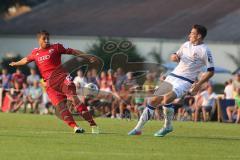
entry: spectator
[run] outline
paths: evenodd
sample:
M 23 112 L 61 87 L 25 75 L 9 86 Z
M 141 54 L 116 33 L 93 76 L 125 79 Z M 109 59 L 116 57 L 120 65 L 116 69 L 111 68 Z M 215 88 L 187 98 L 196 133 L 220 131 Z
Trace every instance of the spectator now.
M 200 105 L 196 108 L 195 109 L 195 118 L 197 118 L 200 110 L 202 111 L 203 117 L 203 121 L 207 121 L 206 113 L 211 113 L 211 111 L 215 103 L 216 98 L 217 100 L 217 95 L 213 92 L 213 88 L 212 85 L 209 84 L 207 87 L 207 90 L 202 92 L 200 95 L 201 101 L 201 105 Z
M 46 110 L 46 112 L 44 113 L 49 114 L 53 114 L 54 112 L 55 111 L 53 106 L 49 99 L 49 98 L 46 91 L 46 81 L 45 83 L 43 79 L 40 79 L 40 83 L 39 83 L 42 90 L 42 102 Z
M 146 79 L 143 85 L 143 89 L 144 91 L 148 91 L 154 89 L 156 85 L 156 80 L 155 82 L 154 78 L 151 73 L 149 73 L 146 75 Z
M 240 88 L 238 88 L 237 91 L 237 93 L 235 97 L 234 96 L 235 100 L 235 107 L 227 107 L 226 112 L 227 110 L 228 120 L 229 122 L 233 122 L 233 116 L 236 115 L 236 123 L 240 123 Z
M 105 89 L 107 86 L 106 87 L 107 83 L 107 76 L 105 71 L 102 71 L 100 75 L 99 83 L 100 85 L 99 84 L 100 88 L 103 88 L 103 85 Z
M 40 76 L 37 74 L 35 69 L 33 68 L 31 68 L 30 70 L 30 74 L 31 75 L 27 76 L 27 81 L 28 85 L 33 85 L 34 81 L 35 81 L 39 82 L 40 80 Z
M 137 85 L 134 89 L 135 89 L 134 92 L 136 93 L 134 97 L 133 96 L 134 109 L 134 113 L 137 115 L 138 119 L 139 119 L 145 107 L 146 103 L 145 98 L 143 94 L 141 94 L 142 88 L 142 87 Z
M 126 75 L 126 78 L 123 83 L 124 83 L 124 86 L 125 84 L 128 90 L 137 85 L 137 83 L 136 79 L 133 79 L 133 73 L 132 72 L 128 72 Z
M 27 105 L 29 104 L 29 100 L 28 100 L 30 95 L 29 92 L 29 88 L 27 83 L 23 83 L 22 91 L 23 95 L 24 109 L 24 111 L 22 112 L 26 113 L 27 111 Z
M 184 97 L 183 102 L 183 106 L 178 109 L 178 115 L 177 119 L 181 121 L 189 120 L 193 120 L 192 118 L 195 116 L 191 115 L 194 113 L 194 102 L 195 98 L 189 94 L 188 95 Z M 188 118 L 189 116 L 190 118 Z
M 231 78 L 227 83 L 226 87 L 225 85 L 224 94 L 224 98 L 227 99 L 234 99 L 233 90 L 233 83 L 231 82 L 233 82 Z
M 14 82 L 18 82 L 21 87 L 22 85 L 25 80 L 25 76 L 19 68 L 17 68 L 15 73 L 13 73 L 12 78 L 12 79 L 13 84 Z
M 33 107 L 33 113 L 39 113 L 39 109 L 38 107 L 41 102 L 42 98 L 42 90 L 40 86 L 39 87 L 39 83 L 38 81 L 34 81 L 33 84 L 34 85 L 30 87 L 29 92 L 29 101 Z
M 87 79 L 85 78 L 82 70 L 78 70 L 77 72 L 77 76 L 75 77 L 73 81 L 75 84 L 75 85 L 80 84 L 80 87 L 84 87 L 87 83 Z
M 235 102 L 237 109 L 238 107 L 237 112 L 237 116 L 236 123 L 240 123 L 240 88 L 238 88 L 237 91 L 237 95 L 235 97 Z
M 116 84 L 115 85 L 116 91 L 120 91 L 123 83 L 124 83 L 124 81 L 126 78 L 126 76 L 123 71 L 122 68 L 118 68 L 116 72 Z
M 112 89 L 110 90 L 115 92 L 116 91 L 115 86 L 116 81 L 116 77 L 114 77 L 113 72 L 113 71 L 109 69 L 107 73 L 107 82 L 108 86 Z
M 100 79 L 98 75 L 97 69 L 93 68 L 91 71 L 93 79 L 94 79 L 94 84 L 96 84 L 99 88 L 100 86 Z
M 129 113 L 132 109 L 132 96 L 130 96 L 128 89 L 127 91 L 127 86 L 124 84 L 122 84 L 121 89 L 118 93 L 119 98 L 120 96 L 119 103 L 119 108 L 120 114 L 120 118 L 131 118 L 126 115 L 127 111 Z
M 87 73 L 87 77 L 86 80 L 87 78 L 87 83 L 92 83 L 98 86 L 99 88 L 99 84 L 95 73 L 95 70 L 90 70 L 92 71 L 88 71 Z
M 10 101 L 9 106 L 10 104 L 9 109 L 10 107 L 10 112 L 14 112 L 18 111 L 18 110 L 21 106 L 23 104 L 23 100 L 22 98 L 23 94 L 21 90 L 21 87 L 20 82 L 19 84 L 16 80 L 14 83 L 14 87 L 9 90 L 11 91 L 7 93 L 7 95 Z
M 9 74 L 7 69 L 2 69 L 2 76 L 1 74 L 0 78 L 2 82 L 2 85 L 3 89 L 9 89 L 11 86 L 11 78 L 12 78 L 11 74 Z
M 239 87 L 240 89 L 240 72 L 239 72 L 235 75 L 235 80 L 234 78 L 233 83 L 234 97 L 236 94 Z
M 82 70 L 78 70 L 77 72 L 77 76 L 75 77 L 73 81 L 76 86 L 78 96 L 79 95 L 83 95 L 83 88 L 87 83 L 87 79 L 85 78 L 83 73 Z
M 100 90 L 104 92 L 105 92 L 105 94 L 99 95 L 98 96 L 99 100 L 100 98 L 100 106 L 102 114 L 102 116 L 106 117 L 110 117 L 111 115 L 111 105 L 112 99 L 111 88 L 107 85 L 107 81 L 102 82 L 101 80 L 101 86 Z

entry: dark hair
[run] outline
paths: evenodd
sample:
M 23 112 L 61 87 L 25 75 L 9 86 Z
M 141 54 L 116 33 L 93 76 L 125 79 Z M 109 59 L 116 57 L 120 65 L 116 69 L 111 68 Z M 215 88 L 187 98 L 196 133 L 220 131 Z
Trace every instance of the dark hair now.
M 207 28 L 204 26 L 197 24 L 195 24 L 191 27 L 197 30 L 198 34 L 200 34 L 202 37 L 203 40 L 206 36 L 207 34 Z
M 39 30 L 41 31 L 37 32 L 37 38 L 42 37 L 40 36 L 45 35 L 49 36 L 50 35 L 48 31 L 44 30 Z

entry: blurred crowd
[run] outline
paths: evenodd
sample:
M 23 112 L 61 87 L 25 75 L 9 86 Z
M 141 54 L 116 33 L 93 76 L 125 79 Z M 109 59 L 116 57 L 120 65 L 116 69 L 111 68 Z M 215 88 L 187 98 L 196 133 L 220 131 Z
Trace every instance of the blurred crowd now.
M 157 72 L 148 72 L 141 83 L 136 79 L 134 74 L 130 72 L 125 73 L 120 67 L 114 72 L 111 70 L 101 72 L 99 76 L 95 68 L 86 72 L 78 70 L 73 80 L 76 86 L 78 95 L 94 114 L 98 116 L 123 119 L 124 118 L 139 118 L 149 98 L 145 95 L 141 94 L 136 94 L 139 90 L 144 91 L 147 93 L 153 91 L 161 80 L 164 80 L 165 77 L 157 74 Z M 217 110 L 219 104 L 217 100 L 222 99 L 228 102 L 224 109 L 227 116 L 227 122 L 240 122 L 240 73 L 236 73 L 230 80 L 226 82 L 224 92 L 220 94 L 215 93 L 211 82 L 204 84 L 199 92 L 194 96 L 187 94 L 184 97 L 177 99 L 173 102 L 175 107 L 175 119 L 181 121 L 191 120 L 192 121 L 207 121 L 215 119 Z M 3 112 L 27 112 L 39 114 L 53 114 L 55 110 L 47 96 L 44 82 L 34 69 L 30 68 L 30 75 L 25 75 L 17 68 L 15 73 L 11 74 L 8 73 L 7 69 L 2 69 L 2 72 L 0 76 L 1 100 L 1 108 Z M 83 87 L 88 83 L 92 83 L 99 87 L 100 93 L 94 96 L 85 96 L 83 93 Z M 162 107 L 161 105 L 155 110 L 154 119 L 159 120 L 163 120 Z

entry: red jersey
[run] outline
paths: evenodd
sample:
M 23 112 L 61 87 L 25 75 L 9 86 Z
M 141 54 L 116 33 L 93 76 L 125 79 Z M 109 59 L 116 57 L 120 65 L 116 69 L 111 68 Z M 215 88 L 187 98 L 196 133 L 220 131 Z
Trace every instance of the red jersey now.
M 12 76 L 12 80 L 13 82 L 16 81 L 21 84 L 25 81 L 25 75 L 21 73 L 20 74 L 14 73 Z
M 48 80 L 54 70 L 56 70 L 61 64 L 61 54 L 71 54 L 73 50 L 72 48 L 65 49 L 62 44 L 51 44 L 48 48 L 44 49 L 41 49 L 37 48 L 32 50 L 32 51 L 27 57 L 28 62 L 36 61 L 35 62 L 44 80 Z M 60 71 L 65 72 L 63 69 Z

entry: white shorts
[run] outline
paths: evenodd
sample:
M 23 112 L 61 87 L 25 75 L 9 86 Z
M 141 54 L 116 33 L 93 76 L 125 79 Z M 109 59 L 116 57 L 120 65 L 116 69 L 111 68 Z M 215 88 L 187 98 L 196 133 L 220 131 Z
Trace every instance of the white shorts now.
M 169 75 L 169 76 L 166 77 L 165 81 L 166 81 L 172 84 L 173 86 L 173 90 L 177 96 L 177 98 L 181 98 L 183 95 L 189 91 L 192 85 L 193 84 L 189 82 L 179 78 L 175 77 Z

